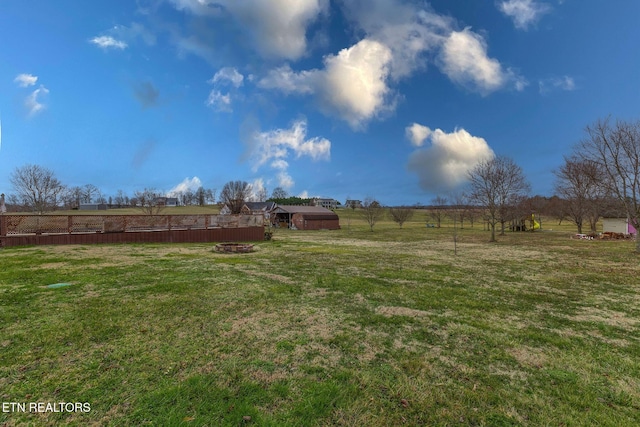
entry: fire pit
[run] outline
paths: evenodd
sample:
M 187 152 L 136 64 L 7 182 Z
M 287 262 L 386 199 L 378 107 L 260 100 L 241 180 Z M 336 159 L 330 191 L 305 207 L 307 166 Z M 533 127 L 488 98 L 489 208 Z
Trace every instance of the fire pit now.
M 233 243 L 219 243 L 221 244 L 216 244 L 215 249 L 216 252 L 229 253 L 245 253 L 252 252 L 254 246 L 253 244 Z

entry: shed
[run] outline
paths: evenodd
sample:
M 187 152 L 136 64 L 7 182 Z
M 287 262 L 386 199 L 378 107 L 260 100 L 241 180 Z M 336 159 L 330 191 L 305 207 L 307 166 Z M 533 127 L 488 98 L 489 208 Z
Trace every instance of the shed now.
M 636 235 L 636 230 L 627 218 L 603 218 L 603 232 L 621 233 L 627 235 Z
M 338 215 L 328 209 L 316 206 L 300 206 L 278 205 L 274 212 L 273 218 L 276 225 L 282 227 L 287 227 L 292 229 L 305 230 L 317 230 L 324 229 L 335 230 L 340 228 Z

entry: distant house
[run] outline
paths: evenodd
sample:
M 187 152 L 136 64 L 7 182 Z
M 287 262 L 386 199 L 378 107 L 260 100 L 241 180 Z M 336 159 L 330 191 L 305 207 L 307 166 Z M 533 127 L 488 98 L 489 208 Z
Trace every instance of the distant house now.
M 361 208 L 362 206 L 362 201 L 358 200 L 353 200 L 348 199 L 346 202 L 345 207 L 350 208 Z
M 175 207 L 178 206 L 178 198 L 170 197 L 158 197 L 153 201 L 155 202 L 157 206 L 171 207 Z
M 327 209 L 332 209 L 330 210 L 336 209 L 337 205 L 338 205 L 338 201 L 334 199 L 324 198 L 317 198 L 317 197 L 312 199 L 312 205 L 314 206 L 318 206 L 323 207 Z
M 603 218 L 603 232 L 608 232 L 619 233 L 627 235 L 636 235 L 636 230 L 627 218 Z
M 104 203 L 89 203 L 85 204 L 80 204 L 78 208 L 80 210 L 106 210 L 108 209 L 108 205 Z
M 339 217 L 335 213 L 328 209 L 317 206 L 300 206 L 278 205 L 272 212 L 272 221 L 275 226 L 301 230 L 318 230 L 322 229 L 335 230 L 340 228 Z
M 220 215 L 230 215 L 232 212 L 231 208 L 226 204 L 224 204 L 220 210 Z

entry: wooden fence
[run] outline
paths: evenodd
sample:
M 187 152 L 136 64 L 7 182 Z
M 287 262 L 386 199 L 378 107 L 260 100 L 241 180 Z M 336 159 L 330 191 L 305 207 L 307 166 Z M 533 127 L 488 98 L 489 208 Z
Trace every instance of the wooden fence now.
M 251 215 L 0 215 L 0 246 L 64 244 L 173 242 L 197 243 L 195 242 L 256 241 L 264 240 L 264 218 L 261 213 Z

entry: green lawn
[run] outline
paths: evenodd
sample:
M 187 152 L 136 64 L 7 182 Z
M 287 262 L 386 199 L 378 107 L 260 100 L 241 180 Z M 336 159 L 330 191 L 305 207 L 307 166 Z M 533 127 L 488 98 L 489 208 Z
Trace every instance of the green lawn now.
M 403 425 L 571 426 L 582 425 L 640 426 L 640 263 L 632 241 L 611 242 L 570 240 L 571 228 L 533 233 L 508 233 L 492 245 L 481 225 L 458 231 L 458 256 L 454 255 L 453 227 L 426 228 L 423 214 L 401 229 L 386 220 L 376 225 L 372 233 L 362 221 L 342 211 L 341 231 L 276 231 L 272 242 L 258 242 L 252 254 L 220 254 L 212 251 L 213 244 L 120 245 L 6 248 L 0 251 L 0 392 L 3 402 L 88 402 L 91 412 L 57 413 L 0 412 L 0 425 L 143 425 L 228 426 Z M 54 283 L 70 283 L 66 287 L 46 288 Z

